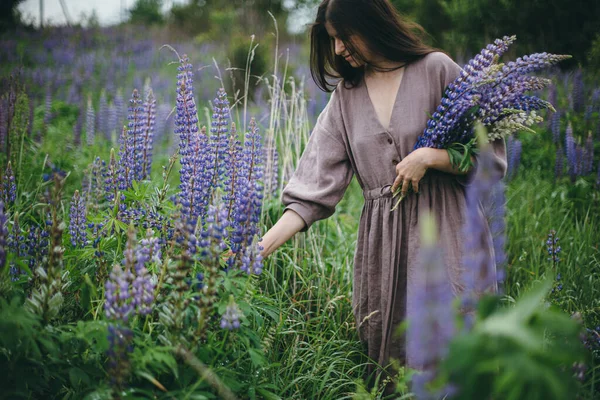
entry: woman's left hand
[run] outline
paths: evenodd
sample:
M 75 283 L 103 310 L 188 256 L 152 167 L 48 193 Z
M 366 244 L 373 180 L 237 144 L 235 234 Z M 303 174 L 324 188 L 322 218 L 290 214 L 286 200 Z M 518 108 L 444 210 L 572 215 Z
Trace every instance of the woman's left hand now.
M 428 158 L 430 149 L 423 147 L 415 150 L 409 154 L 399 163 L 395 167 L 397 176 L 391 188 L 392 193 L 394 193 L 398 187 L 401 187 L 401 195 L 405 196 L 408 191 L 410 183 L 414 191 L 418 193 L 420 181 L 425 174 L 428 168 Z

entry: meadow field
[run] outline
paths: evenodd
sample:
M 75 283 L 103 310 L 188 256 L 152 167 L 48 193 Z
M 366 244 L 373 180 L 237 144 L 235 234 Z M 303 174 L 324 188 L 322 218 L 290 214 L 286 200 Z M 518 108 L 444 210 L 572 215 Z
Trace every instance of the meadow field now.
M 358 338 L 351 305 L 353 260 L 364 194 L 355 178 L 333 216 L 300 233 L 263 261 L 256 242 L 282 215 L 281 192 L 292 175 L 317 118 L 329 98 L 313 84 L 308 68 L 308 49 L 304 42 L 279 38 L 275 20 L 263 42 L 248 34 L 235 45 L 205 38 L 182 39 L 159 30 L 130 25 L 106 28 L 62 27 L 15 31 L 0 36 L 0 357 L 2 399 L 368 399 L 383 398 L 381 381 L 372 389 L 362 379 L 370 361 Z M 600 89 L 596 75 L 581 68 L 545 71 L 553 84 L 537 95 L 555 105 L 542 123 L 507 140 L 509 173 L 495 188 L 496 208 L 488 214 L 494 233 L 500 292 L 481 299 L 471 328 L 456 314 L 456 328 L 434 379 L 422 386 L 413 371 L 398 365 L 397 399 L 429 399 L 457 387 L 463 399 L 600 399 L 600 139 Z

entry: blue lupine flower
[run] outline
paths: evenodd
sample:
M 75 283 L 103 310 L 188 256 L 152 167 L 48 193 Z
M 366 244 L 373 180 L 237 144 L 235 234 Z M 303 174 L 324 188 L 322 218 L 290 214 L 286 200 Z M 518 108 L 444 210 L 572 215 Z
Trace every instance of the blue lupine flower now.
M 210 205 L 205 220 L 205 227 L 200 234 L 199 246 L 201 250 L 200 255 L 206 258 L 213 259 L 221 254 L 226 248 L 226 229 L 229 225 L 226 205 L 222 202 L 218 201 L 216 206 Z
M 104 306 L 107 319 L 119 321 L 126 324 L 135 311 L 135 306 L 131 294 L 130 286 L 134 278 L 132 272 L 127 268 L 123 269 L 119 264 L 114 264 L 113 268 L 108 279 L 105 284 L 105 302 Z
M 12 203 L 16 200 L 16 185 L 14 173 L 12 169 L 11 163 L 9 160 L 0 188 L 0 196 L 5 204 Z
M 247 247 L 259 232 L 258 224 L 262 207 L 263 189 L 261 182 L 263 175 L 263 165 L 264 156 L 261 143 L 261 139 L 255 120 L 251 119 L 244 146 L 238 174 L 237 191 L 232 221 L 232 229 L 230 233 L 231 250 L 236 253 Z
M 115 153 L 114 149 L 111 149 L 110 156 L 109 164 L 107 165 L 103 160 L 102 165 L 102 174 L 104 179 L 106 199 L 110 202 L 115 201 L 119 188 L 119 176 L 118 165 L 115 157 Z
M 214 107 L 211 124 L 210 149 L 209 157 L 213 172 L 211 179 L 211 188 L 215 189 L 219 187 L 225 190 L 225 183 L 229 170 L 228 153 L 227 155 L 228 145 L 228 137 L 230 117 L 229 103 L 225 90 L 220 88 L 214 101 Z
M 118 90 L 114 98 L 115 118 L 115 124 L 114 128 L 117 133 L 121 131 L 124 123 L 125 113 L 125 103 L 124 99 L 120 90 Z
M 559 239 L 556 235 L 556 230 L 551 230 L 548 235 L 548 238 L 546 242 L 547 247 L 547 251 L 550 257 L 547 259 L 552 262 L 556 268 L 556 264 L 560 261 L 559 254 L 561 252 L 561 248 L 558 244 Z
M 592 172 L 593 168 L 594 149 L 594 145 L 593 140 L 591 133 L 589 133 L 586 142 L 585 147 L 583 150 L 582 171 L 581 172 L 582 175 L 588 175 Z
M 151 170 L 155 124 L 156 118 L 156 101 L 152 89 L 149 89 L 144 106 L 145 112 L 145 119 L 142 126 L 141 155 L 141 159 L 140 161 L 141 165 L 139 179 L 141 180 L 149 178 Z
M 565 141 L 565 149 L 567 160 L 567 170 L 572 182 L 574 182 L 578 173 L 578 165 L 579 161 L 576 154 L 576 146 L 575 141 L 573 135 L 573 131 L 571 123 L 569 123 L 566 130 Z
M 520 162 L 521 153 L 522 149 L 522 143 L 517 139 L 510 136 L 507 140 L 506 144 L 507 146 L 508 160 L 507 177 L 510 178 L 514 177 L 518 169 Z
M 86 116 L 86 139 L 88 145 L 93 145 L 95 138 L 95 124 L 96 120 L 95 113 L 92 103 L 91 97 L 89 97 L 88 100 Z
M 8 240 L 8 230 L 7 225 L 8 219 L 4 208 L 4 204 L 0 199 L 0 271 L 4 270 L 6 263 L 6 258 L 8 247 L 7 238 Z
M 240 322 L 239 320 L 242 313 L 238 306 L 235 302 L 232 297 L 231 297 L 228 305 L 225 312 L 222 317 L 220 325 L 222 329 L 226 329 L 231 330 L 236 329 L 240 327 Z
M 74 247 L 84 247 L 87 245 L 86 214 L 86 206 L 84 197 L 81 196 L 78 190 L 76 190 L 71 201 L 69 230 L 71 237 L 71 242 Z
M 225 188 L 224 189 L 223 201 L 227 204 L 228 214 L 228 220 L 233 214 L 235 205 L 237 189 L 239 184 L 241 163 L 240 159 L 242 154 L 242 147 L 240 142 L 237 138 L 236 123 L 232 123 L 231 131 L 228 139 L 227 158 L 227 168 L 228 168 L 224 184 Z
M 111 384 L 119 388 L 123 385 L 124 378 L 128 376 L 130 369 L 130 364 L 129 355 L 133 350 L 132 344 L 133 336 L 133 332 L 129 329 L 118 324 L 109 323 L 108 328 L 108 339 L 109 345 L 107 353 L 108 358 L 108 362 L 107 366 L 109 371 L 109 375 Z
M 560 119 L 561 115 L 559 111 L 557 111 L 552 115 L 551 122 L 551 130 L 554 144 L 555 143 L 559 143 L 560 139 Z
M 502 197 L 496 193 L 496 200 L 492 198 L 492 194 L 498 189 L 503 194 L 503 186 L 500 181 L 501 177 L 499 171 L 493 167 L 493 155 L 488 147 L 481 150 L 478 160 L 478 169 L 473 183 L 467 188 L 466 197 L 466 219 L 463 229 L 465 234 L 463 264 L 464 268 L 462 279 L 465 285 L 465 290 L 463 297 L 465 304 L 469 305 L 484 292 L 496 289 L 498 277 L 503 275 L 496 270 L 501 266 L 496 264 L 496 260 L 490 258 L 486 250 L 494 243 L 489 243 L 489 239 L 486 233 L 485 225 L 480 204 L 495 204 L 497 208 L 494 217 L 503 225 L 503 217 L 504 205 Z M 503 246 L 504 242 L 502 229 L 494 229 L 501 238 L 495 247 L 495 251 L 504 254 Z
M 110 132 L 108 126 L 109 116 L 109 112 L 107 99 L 105 90 L 102 89 L 99 102 L 98 125 L 98 130 L 101 135 L 105 138 L 110 138 Z
M 578 69 L 575 73 L 573 79 L 573 89 L 571 95 L 571 105 L 573 110 L 578 113 L 583 111 L 585 102 L 584 97 L 584 90 L 583 73 L 582 69 Z
M 435 370 L 439 362 L 446 356 L 449 343 L 455 332 L 452 307 L 453 294 L 447 270 L 443 265 L 443 256 L 441 247 L 437 245 L 436 229 L 433 216 L 427 214 L 421 224 L 421 246 L 417 260 L 418 264 L 415 291 L 412 302 L 407 309 L 408 328 L 406 336 L 407 350 L 407 356 L 419 371 L 417 380 L 413 380 L 413 389 L 421 395 L 420 399 L 439 398 L 425 391 L 425 385 L 435 377 Z
M 514 37 L 506 37 L 487 47 L 463 68 L 459 77 L 447 87 L 440 104 L 428 122 L 425 131 L 418 139 L 413 149 L 423 147 L 446 148 L 453 143 L 465 144 L 473 138 L 473 122 L 480 119 L 486 127 L 507 119 L 513 124 L 505 123 L 502 131 L 489 130 L 489 140 L 504 136 L 542 119 L 536 116 L 525 118 L 527 114 L 533 111 L 552 107 L 550 103 L 533 96 L 528 96 L 523 93 L 532 90 L 538 90 L 549 84 L 550 80 L 526 75 L 567 58 L 546 53 L 532 54 L 504 64 L 495 64 L 499 55 L 514 41 Z M 514 113 L 517 109 L 524 113 Z
M 19 222 L 19 214 L 15 213 L 14 217 L 12 230 L 8 237 L 8 247 L 10 251 L 15 257 L 15 259 L 20 259 L 25 253 L 24 248 L 26 247 L 25 240 L 26 240 L 21 229 Z M 13 261 L 11 264 L 9 270 L 11 276 L 11 280 L 16 281 L 20 275 L 24 273 Z
M 46 87 L 45 104 L 45 110 L 43 122 L 45 126 L 49 123 L 52 116 L 52 93 L 51 86 L 49 83 Z
M 208 149 L 208 141 L 204 127 L 199 133 L 197 112 L 193 94 L 193 75 L 192 66 L 185 54 L 180 61 L 177 88 L 175 127 L 175 133 L 179 135 L 180 140 L 179 147 L 181 168 L 180 173 L 180 189 L 179 202 L 181 206 L 181 213 L 186 225 L 192 227 L 196 226 L 196 221 L 203 218 L 208 203 L 210 191 L 210 179 L 213 173 L 209 160 Z
M 145 110 L 140 97 L 138 91 L 134 89 L 130 103 L 127 128 L 123 130 L 119 140 L 120 147 L 118 164 L 119 178 L 119 190 L 127 190 L 132 186 L 132 182 L 139 179 L 141 172 L 141 159 L 143 152 L 141 148 L 142 139 L 141 137 L 144 118 Z

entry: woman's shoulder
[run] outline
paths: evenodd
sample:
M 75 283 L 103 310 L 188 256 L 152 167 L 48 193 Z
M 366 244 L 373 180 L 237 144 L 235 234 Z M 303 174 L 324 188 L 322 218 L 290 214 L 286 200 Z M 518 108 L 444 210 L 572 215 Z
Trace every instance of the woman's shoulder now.
M 418 63 L 422 65 L 428 71 L 432 70 L 436 70 L 459 67 L 458 66 L 455 61 L 449 56 L 445 53 L 440 51 L 434 51 L 424 56 Z

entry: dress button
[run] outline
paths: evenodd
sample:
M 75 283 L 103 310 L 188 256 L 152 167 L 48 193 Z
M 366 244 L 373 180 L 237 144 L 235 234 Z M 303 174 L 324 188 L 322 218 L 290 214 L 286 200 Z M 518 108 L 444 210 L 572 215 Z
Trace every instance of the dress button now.
M 388 138 L 388 143 L 391 144 L 393 143 L 393 140 L 390 138 Z

